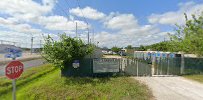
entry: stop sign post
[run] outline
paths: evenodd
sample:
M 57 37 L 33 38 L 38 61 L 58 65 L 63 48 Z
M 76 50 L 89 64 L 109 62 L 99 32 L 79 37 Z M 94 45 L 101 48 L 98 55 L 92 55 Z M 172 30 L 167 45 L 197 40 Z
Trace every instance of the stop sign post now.
M 16 79 L 20 77 L 20 76 L 23 72 L 24 68 L 24 66 L 20 61 L 16 61 L 14 57 L 13 60 L 14 61 L 12 61 L 6 66 L 5 70 L 5 74 L 8 78 L 14 80 L 12 81 L 13 89 L 13 95 L 12 93 L 13 97 L 13 100 L 16 100 Z

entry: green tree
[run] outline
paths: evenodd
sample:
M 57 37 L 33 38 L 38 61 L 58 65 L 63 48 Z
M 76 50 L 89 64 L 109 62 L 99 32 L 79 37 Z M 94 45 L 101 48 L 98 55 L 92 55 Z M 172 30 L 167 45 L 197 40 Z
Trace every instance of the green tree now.
M 173 42 L 180 51 L 183 51 L 187 53 L 192 53 L 196 54 L 200 56 L 203 55 L 203 14 L 202 14 L 199 16 L 192 15 L 192 19 L 189 20 L 186 14 L 185 13 L 186 24 L 182 26 L 178 25 L 177 26 L 176 34 L 174 35 L 170 35 Z
M 103 47 L 102 50 L 108 50 L 108 47 Z
M 115 46 L 111 48 L 112 51 L 118 53 L 121 49 Z
M 83 41 L 80 39 L 72 38 L 63 34 L 61 35 L 60 36 L 60 40 L 58 41 L 54 41 L 49 35 L 45 40 L 45 44 L 43 50 L 42 55 L 49 63 L 53 63 L 54 65 L 62 68 L 65 67 L 66 63 L 68 63 L 72 62 L 72 61 L 77 59 L 81 59 L 85 56 L 91 54 L 93 50 L 93 46 L 89 45 L 85 45 Z
M 146 51 L 147 50 L 145 46 L 141 45 L 140 46 L 138 50 L 141 51 Z
M 129 45 L 125 48 L 128 49 L 133 49 L 132 45 Z

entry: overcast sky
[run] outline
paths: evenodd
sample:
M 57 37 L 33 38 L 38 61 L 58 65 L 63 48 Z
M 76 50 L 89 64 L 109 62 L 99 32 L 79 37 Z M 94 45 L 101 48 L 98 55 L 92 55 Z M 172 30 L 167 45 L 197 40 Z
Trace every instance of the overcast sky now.
M 87 27 L 89 27 L 91 40 L 96 42 L 98 41 L 100 47 L 110 47 L 115 46 L 124 47 L 127 45 L 131 45 L 135 46 L 142 45 L 147 45 L 159 42 L 169 38 L 168 37 L 167 32 L 174 33 L 175 24 L 184 25 L 184 13 L 187 13 L 189 15 L 194 14 L 199 15 L 203 10 L 203 0 L 0 0 L 0 40 L 4 40 L 23 43 L 21 45 L 29 47 L 31 37 L 34 36 L 34 43 L 36 47 L 42 39 L 42 34 L 46 35 L 49 34 L 55 39 L 58 40 L 57 34 L 66 32 L 70 36 L 75 37 L 75 24 L 77 21 L 78 27 L 78 31 L 79 37 L 86 41 L 87 41 Z M 95 34 L 93 40 L 93 29 Z

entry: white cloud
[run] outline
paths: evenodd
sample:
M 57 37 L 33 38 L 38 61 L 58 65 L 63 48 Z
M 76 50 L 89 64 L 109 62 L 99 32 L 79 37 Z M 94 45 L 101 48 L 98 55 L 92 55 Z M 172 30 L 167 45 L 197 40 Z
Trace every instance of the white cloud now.
M 137 46 L 142 44 L 145 45 L 155 43 L 163 40 L 163 39 L 168 37 L 165 31 L 161 33 L 156 23 L 165 24 L 172 24 L 175 22 L 184 22 L 184 17 L 182 12 L 186 11 L 191 14 L 197 10 L 195 9 L 202 9 L 202 4 L 195 4 L 191 2 L 179 4 L 180 8 L 178 11 L 173 12 L 169 12 L 162 14 L 154 14 L 149 17 L 150 24 L 144 25 L 140 25 L 137 18 L 132 14 L 122 14 L 118 12 L 111 12 L 110 14 L 106 14 L 90 7 L 80 8 L 79 7 L 70 9 L 69 11 L 71 15 L 67 18 L 63 16 L 54 15 L 52 11 L 57 0 L 42 0 L 42 4 L 36 2 L 32 0 L 11 0 L 13 1 L 5 0 L 1 0 L 0 5 L 0 14 L 6 15 L 1 17 L 0 18 L 0 28 L 4 27 L 10 29 L 6 31 L 0 31 L 0 39 L 6 39 L 14 41 L 21 42 L 29 44 L 30 42 L 30 34 L 24 34 L 27 33 L 38 33 L 32 35 L 36 38 L 34 38 L 34 43 L 39 45 L 39 41 L 44 38 L 42 38 L 41 33 L 43 33 L 43 27 L 44 28 L 51 31 L 55 31 L 68 32 L 70 36 L 75 36 L 75 25 L 77 21 L 79 31 L 84 31 L 87 26 L 85 22 L 79 20 L 75 20 L 74 16 L 84 17 L 83 16 L 89 19 L 102 23 L 104 26 L 104 30 L 101 32 L 95 33 L 95 43 L 99 40 L 99 46 L 106 46 L 110 47 L 115 46 L 123 47 L 129 45 Z M 87 41 L 87 33 L 80 33 L 79 36 L 85 41 Z M 55 40 L 58 40 L 58 36 L 54 34 L 50 34 Z M 33 24 L 40 27 L 42 26 L 42 29 L 37 29 L 33 27 Z M 45 37 L 49 34 L 44 33 Z M 82 15 L 81 10 L 83 13 Z
M 114 31 L 113 33 L 104 31 L 104 32 L 97 33 L 95 36 L 95 42 L 98 41 L 99 41 L 99 46 L 104 46 L 111 47 L 113 46 L 124 47 L 128 45 L 138 46 L 141 45 L 147 45 L 162 41 L 164 38 L 168 38 L 168 35 L 164 33 L 167 33 L 165 32 L 160 32 L 159 28 L 155 25 L 141 25 L 139 24 L 137 19 L 136 18 L 133 14 L 124 14 L 116 13 L 112 12 L 104 21 L 103 23 L 105 27 Z
M 113 17 L 109 20 L 104 23 L 107 28 L 114 29 L 124 29 L 129 28 L 130 29 L 134 27 L 137 27 L 138 26 L 138 22 L 135 18 L 133 14 L 120 14 L 118 15 L 114 17 Z
M 55 3 L 57 3 L 57 0 L 42 0 L 42 4 L 36 2 L 31 0 L 15 0 L 11 1 L 7 0 L 2 0 L 0 3 L 0 13 L 5 14 L 9 16 L 9 18 L 5 19 L 2 21 L 3 18 L 0 19 L 1 23 L 0 21 L 1 26 L 6 27 L 10 29 L 14 30 L 18 32 L 33 32 L 33 33 L 37 32 L 41 32 L 41 30 L 37 29 L 33 29 L 30 24 L 30 23 L 42 26 L 46 29 L 51 30 L 63 31 L 68 30 L 75 30 L 75 24 L 77 21 L 78 25 L 78 29 L 86 29 L 87 26 L 83 21 L 75 20 L 71 15 L 69 19 L 64 17 L 65 16 L 60 16 L 56 15 L 48 16 L 48 14 L 52 13 Z
M 0 12 L 6 14 L 7 14 L 16 18 L 18 18 L 18 20 L 27 21 L 34 20 L 39 16 L 45 15 L 51 12 L 52 12 L 53 6 L 54 8 L 54 3 L 57 1 L 53 0 L 49 0 L 49 3 L 48 0 L 43 0 L 43 5 L 42 5 L 31 0 L 1 0 L 0 5 Z
M 47 17 L 43 16 L 39 17 L 39 19 L 37 23 L 44 26 L 46 29 L 53 30 L 64 30 L 62 31 L 67 30 L 75 30 L 76 25 L 76 21 L 77 23 L 78 29 L 86 29 L 87 27 L 86 23 L 82 22 L 84 21 L 74 20 L 69 20 L 66 18 L 62 16 L 58 16 L 57 15 L 53 16 L 49 16 Z
M 80 7 L 70 9 L 69 12 L 74 15 L 81 17 L 83 17 L 83 14 L 85 18 L 96 20 L 103 19 L 106 15 L 105 14 L 94 9 L 88 6 L 84 8 L 78 8 Z
M 5 40 L 21 43 L 22 43 L 23 46 L 28 45 L 28 48 L 29 47 L 31 36 L 35 37 L 34 38 L 34 44 L 40 46 L 38 45 L 40 40 L 43 40 L 42 33 L 46 36 L 49 35 L 46 33 L 44 33 L 44 28 L 50 31 L 54 31 L 69 32 L 68 34 L 73 34 L 73 29 L 75 32 L 75 26 L 77 21 L 78 29 L 79 30 L 83 30 L 87 28 L 87 27 L 86 23 L 82 21 L 78 20 L 75 20 L 73 16 L 71 15 L 67 18 L 63 16 L 55 15 L 52 12 L 56 3 L 57 3 L 57 0 L 42 0 L 42 4 L 39 3 L 33 0 L 10 0 L 12 1 L 6 0 L 1 0 L 0 5 L 0 14 L 4 16 L 0 16 L 0 28 L 4 30 L 0 30 L 0 39 Z M 57 35 L 53 34 L 48 34 L 52 37 L 53 37 L 55 41 L 59 39 Z M 91 25 L 87 26 L 91 27 Z M 34 26 L 36 27 L 38 28 L 34 28 Z
M 147 34 L 143 36 L 138 35 L 134 35 L 132 36 L 126 35 L 115 33 L 104 32 L 100 32 L 95 35 L 95 45 L 97 41 L 99 42 L 99 46 L 102 47 L 108 47 L 110 48 L 114 46 L 122 47 L 126 47 L 128 45 L 138 46 L 143 45 L 148 45 L 162 41 L 167 40 L 169 40 L 168 34 L 167 33 L 169 32 L 162 32 Z
M 176 11 L 172 11 L 161 14 L 152 14 L 152 15 L 148 17 L 149 22 L 153 24 L 157 24 L 155 23 L 162 24 L 170 25 L 179 24 L 183 24 L 185 23 L 185 19 L 184 14 L 185 13 L 189 16 L 188 18 L 190 19 L 192 14 L 199 15 L 203 10 L 203 6 L 202 2 L 201 4 L 196 4 L 193 2 L 187 2 L 185 3 L 180 3 L 179 6 L 179 10 Z
M 30 48 L 31 44 L 31 37 L 33 36 L 35 37 L 33 43 L 34 48 L 37 47 L 41 46 L 40 45 L 40 40 L 41 40 L 43 44 L 43 38 L 41 34 L 40 33 L 31 35 L 32 34 L 27 33 L 26 35 L 26 33 L 22 33 L 13 31 L 0 31 L 1 35 L 0 33 L 0 40 L 3 40 L 3 43 L 6 44 L 12 44 L 12 46 L 14 41 L 15 43 L 15 45 L 18 46 L 23 47 Z
M 24 24 L 18 23 L 19 22 L 14 19 L 16 18 L 7 18 L 7 19 L 0 17 L 0 26 L 4 27 L 17 32 L 28 33 L 40 33 L 41 31 L 41 29 L 37 29 L 33 28 L 28 24 Z

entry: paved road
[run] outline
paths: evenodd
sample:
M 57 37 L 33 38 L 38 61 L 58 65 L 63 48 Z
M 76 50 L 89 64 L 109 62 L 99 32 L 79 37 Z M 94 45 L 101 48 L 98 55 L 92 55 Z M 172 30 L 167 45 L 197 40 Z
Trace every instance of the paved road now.
M 31 58 L 42 57 L 40 56 L 42 55 L 38 54 L 35 53 L 31 55 L 30 53 L 23 53 L 22 56 L 17 58 L 18 59 L 24 59 Z M 12 59 L 10 58 L 5 58 L 4 55 L 6 54 L 1 54 L 0 52 L 0 62 L 5 61 L 10 61 Z
M 153 93 L 153 94 L 157 100 L 203 100 L 203 84 L 190 80 L 186 79 L 182 77 L 134 77 L 134 78 L 139 80 L 144 83 L 148 85 L 151 89 Z
M 25 70 L 26 69 L 32 67 L 38 66 L 43 64 L 44 62 L 44 60 L 42 59 L 34 59 L 36 60 L 27 61 L 23 62 Z M 5 72 L 5 66 L 7 65 L 4 65 L 0 66 L 0 77 L 3 76 L 4 76 Z

